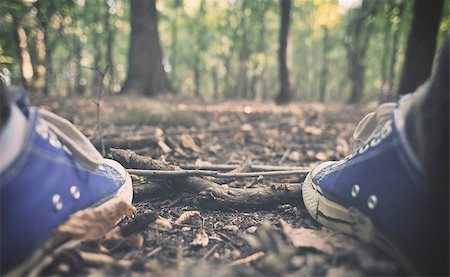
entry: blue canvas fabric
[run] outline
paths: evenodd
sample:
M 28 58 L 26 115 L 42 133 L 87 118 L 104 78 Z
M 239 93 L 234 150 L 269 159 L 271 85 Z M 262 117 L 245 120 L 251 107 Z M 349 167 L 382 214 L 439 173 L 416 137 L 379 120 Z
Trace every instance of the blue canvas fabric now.
M 102 164 L 96 171 L 88 171 L 75 160 L 70 152 L 40 118 L 37 108 L 31 108 L 28 121 L 26 143 L 17 158 L 0 174 L 0 182 L 1 228 L 0 232 L 1 240 L 0 248 L 1 266 L 1 272 L 7 271 L 25 259 L 42 243 L 52 235 L 53 230 L 75 212 L 91 206 L 97 205 L 113 197 L 125 181 L 120 173 L 115 169 L 106 164 Z M 63 204 L 60 210 L 56 209 L 53 199 L 58 194 Z M 79 198 L 74 197 L 70 190 L 74 185 L 79 191 Z
M 449 222 L 444 218 L 439 218 L 440 211 L 436 207 L 437 195 L 425 179 L 422 169 L 403 140 L 398 128 L 394 112 L 382 130 L 367 143 L 363 145 L 352 154 L 341 161 L 335 162 L 323 168 L 312 177 L 313 183 L 319 186 L 323 194 L 326 198 L 347 208 L 354 207 L 370 219 L 377 230 L 399 249 L 419 272 L 433 273 L 442 270 L 442 265 L 448 264 L 448 254 L 441 256 L 435 253 L 444 253 L 448 247 L 445 243 L 445 234 L 440 228 L 443 222 Z M 368 204 L 370 196 L 375 196 L 377 200 L 375 207 L 371 209 Z M 351 192 L 354 185 L 358 185 L 360 189 L 356 197 Z

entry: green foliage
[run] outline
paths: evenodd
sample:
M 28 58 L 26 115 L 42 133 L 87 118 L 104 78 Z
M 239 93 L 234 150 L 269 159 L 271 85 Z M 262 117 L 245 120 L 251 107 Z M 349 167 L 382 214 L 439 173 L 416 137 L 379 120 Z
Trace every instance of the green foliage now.
M 277 57 L 280 22 L 278 0 L 157 0 L 160 43 L 163 51 L 163 65 L 176 92 L 185 95 L 197 95 L 206 98 L 221 98 L 236 97 L 254 99 L 273 99 L 278 89 L 278 64 Z M 356 50 L 366 52 L 362 65 L 365 70 L 364 94 L 361 100 L 376 100 L 384 84 L 391 81 L 390 88 L 394 90 L 403 63 L 402 59 L 410 22 L 412 1 L 404 0 L 364 0 L 361 7 L 346 8 L 334 0 L 294 0 L 293 4 L 288 52 L 288 63 L 292 93 L 295 99 L 318 101 L 321 78 L 326 75 L 326 89 L 325 100 L 330 101 L 344 101 L 350 94 L 349 68 L 349 55 Z M 17 24 L 21 25 L 27 34 L 28 48 L 35 73 L 35 90 L 39 91 L 39 68 L 50 66 L 39 59 L 39 34 L 46 29 L 48 36 L 46 43 L 51 50 L 52 75 L 51 94 L 62 95 L 77 92 L 95 94 L 99 86 L 97 73 L 84 67 L 102 69 L 111 62 L 111 72 L 104 81 L 112 93 L 118 92 L 126 76 L 130 28 L 129 23 L 129 2 L 125 0 L 2 0 L 0 7 L 0 70 L 10 73 L 14 83 L 21 83 L 20 51 L 16 35 Z M 439 43 L 449 34 L 449 17 L 447 12 L 443 18 L 438 39 Z M 445 0 L 445 10 L 448 10 L 449 0 Z M 325 41 L 325 29 L 328 34 Z

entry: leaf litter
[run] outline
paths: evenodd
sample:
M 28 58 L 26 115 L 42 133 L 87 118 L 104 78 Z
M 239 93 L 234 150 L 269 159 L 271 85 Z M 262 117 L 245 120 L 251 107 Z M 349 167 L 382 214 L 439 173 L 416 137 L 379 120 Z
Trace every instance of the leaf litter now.
M 197 195 L 187 192 L 169 190 L 146 195 L 133 204 L 135 208 L 126 207 L 103 227 L 88 235 L 82 224 L 68 225 L 61 229 L 90 240 L 73 249 L 62 252 L 44 272 L 49 275 L 114 275 L 149 274 L 159 276 L 191 275 L 202 276 L 214 274 L 218 276 L 290 275 L 294 276 L 315 275 L 329 276 L 342 275 L 392 275 L 401 272 L 395 263 L 367 243 L 334 232 L 322 227 L 311 218 L 301 202 L 301 194 L 297 204 L 286 204 L 263 210 L 222 210 L 206 209 L 198 205 Z M 172 100 L 168 111 L 187 112 L 186 116 L 193 116 L 187 125 L 171 120 L 171 113 L 164 115 L 164 122 L 147 124 L 132 123 L 117 125 L 110 115 L 121 108 L 122 97 L 104 99 L 104 137 L 109 147 L 130 148 L 139 154 L 183 165 L 210 166 L 220 164 L 231 164 L 272 165 L 313 167 L 324 160 L 336 160 L 345 157 L 350 151 L 350 138 L 355 125 L 366 110 L 355 107 L 333 104 L 293 104 L 282 106 L 266 103 L 225 102 L 220 104 L 208 103 L 177 103 L 177 99 Z M 56 112 L 72 121 L 77 121 L 84 134 L 91 134 L 95 126 L 95 109 L 88 100 L 80 99 L 61 100 Z M 294 184 L 302 181 L 297 176 L 284 176 L 277 178 L 230 179 L 226 186 L 237 188 L 269 186 L 275 181 Z M 123 219 L 119 226 L 131 223 L 141 214 L 155 213 L 154 221 L 146 223 L 135 232 L 125 237 L 113 227 L 117 220 L 134 212 L 134 216 Z M 140 104 L 142 116 L 146 119 L 148 111 L 145 107 L 151 100 L 137 97 L 134 101 Z M 147 186 L 153 181 L 136 175 L 133 180 L 134 187 Z M 107 230 L 116 230 L 116 235 L 104 240 Z M 245 172 L 250 169 L 243 165 L 239 172 Z M 81 114 L 76 111 L 83 111 L 86 106 L 88 112 Z M 162 106 L 170 104 L 161 101 Z M 41 104 L 46 105 L 45 98 Z

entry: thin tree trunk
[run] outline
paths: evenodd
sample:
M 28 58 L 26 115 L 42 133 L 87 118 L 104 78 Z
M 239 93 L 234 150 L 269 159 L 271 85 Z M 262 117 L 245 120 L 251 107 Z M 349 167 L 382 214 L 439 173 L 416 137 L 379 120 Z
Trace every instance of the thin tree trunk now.
M 290 19 L 291 7 L 291 0 L 280 0 L 281 14 L 281 22 L 279 46 L 278 56 L 279 64 L 279 68 L 280 90 L 278 95 L 276 98 L 276 103 L 280 104 L 289 102 L 291 99 L 289 78 L 289 74 L 287 65 L 286 61 L 287 55 L 287 46 L 289 30 Z
M 27 88 L 30 87 L 33 77 L 34 72 L 31 57 L 29 53 L 27 40 L 27 34 L 20 21 L 21 20 L 14 16 L 13 20 L 15 27 L 15 36 L 18 47 L 17 48 L 19 53 L 18 54 L 20 63 L 22 83 L 26 89 Z
M 328 51 L 328 36 L 329 38 L 328 32 L 328 28 L 325 26 L 323 26 L 323 32 L 322 61 L 322 66 L 320 78 L 320 83 L 319 87 L 320 95 L 320 102 L 324 102 L 325 100 L 327 85 L 328 79 L 327 81 L 328 73 L 328 57 L 327 59 Z
M 166 92 L 171 90 L 168 80 L 163 68 L 162 61 L 162 52 L 158 32 L 157 21 L 156 0 L 130 0 L 131 10 L 131 33 L 129 53 L 129 63 L 128 74 L 122 89 L 122 93 L 133 93 L 144 94 L 149 96 L 153 96 L 163 92 Z
M 108 74 L 107 79 L 107 85 L 106 85 L 108 93 L 112 92 L 113 85 L 115 78 L 115 68 L 113 56 L 113 52 L 114 32 L 112 27 L 111 18 L 111 13 L 110 8 L 108 4 L 106 4 L 105 21 L 105 30 L 107 34 L 106 45 L 106 61 L 109 66 L 107 74 Z
M 398 96 L 412 92 L 430 76 L 436 49 L 436 43 L 440 20 L 443 12 L 444 0 L 415 0 L 413 10 L 413 17 L 410 32 L 409 32 L 402 75 L 398 91 Z

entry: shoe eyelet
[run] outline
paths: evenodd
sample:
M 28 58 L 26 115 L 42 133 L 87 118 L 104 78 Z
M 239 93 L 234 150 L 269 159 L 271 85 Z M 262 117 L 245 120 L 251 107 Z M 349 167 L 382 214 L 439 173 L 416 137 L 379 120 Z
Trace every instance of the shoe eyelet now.
M 49 140 L 49 143 L 54 147 L 58 149 L 62 147 L 62 145 L 60 141 L 56 138 L 51 137 Z
M 355 184 L 352 188 L 351 193 L 352 197 L 356 198 L 358 196 L 360 189 L 359 185 Z
M 369 146 L 369 144 L 364 145 L 362 148 L 360 148 L 358 152 L 360 153 L 358 154 L 362 154 L 368 150 Z
M 369 196 L 367 204 L 368 204 L 369 209 L 373 210 L 373 208 L 374 210 L 377 204 L 377 200 L 378 201 L 376 196 L 374 195 L 370 195 L 372 196 Z
M 378 138 L 374 138 L 370 143 L 370 146 L 373 147 L 379 144 L 382 140 L 379 136 Z
M 53 194 L 52 200 L 54 207 L 54 208 L 56 211 L 60 211 L 62 209 L 63 205 L 61 197 L 59 194 L 55 194 L 54 196 Z
M 38 123 L 37 127 L 36 125 L 36 130 L 39 135 L 45 140 L 48 139 L 49 135 L 47 131 L 47 127 L 46 129 L 45 126 L 40 123 Z
M 80 191 L 78 187 L 76 186 L 71 186 L 70 188 L 70 192 L 72 196 L 73 199 L 78 200 L 80 197 Z
M 64 145 L 63 144 L 62 148 L 68 155 L 72 155 L 72 152 Z

